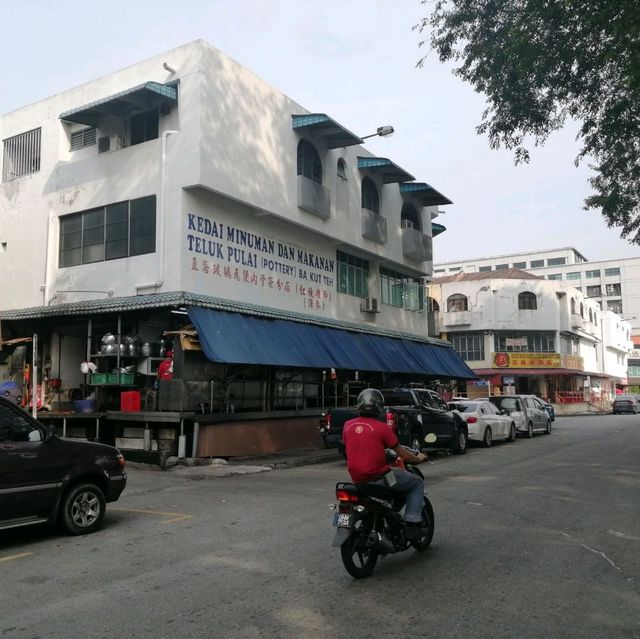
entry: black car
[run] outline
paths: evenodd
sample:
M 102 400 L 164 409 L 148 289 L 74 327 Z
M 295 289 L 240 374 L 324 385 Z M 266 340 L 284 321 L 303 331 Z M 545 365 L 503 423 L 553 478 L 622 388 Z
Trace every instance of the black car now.
M 57 438 L 54 426 L 45 427 L 16 405 L 0 397 L 0 530 L 45 522 L 58 523 L 71 534 L 86 534 L 94 531 L 99 525 L 105 513 L 105 504 L 117 500 L 125 488 L 127 476 L 124 470 L 124 458 L 116 448 L 98 443 L 78 442 Z

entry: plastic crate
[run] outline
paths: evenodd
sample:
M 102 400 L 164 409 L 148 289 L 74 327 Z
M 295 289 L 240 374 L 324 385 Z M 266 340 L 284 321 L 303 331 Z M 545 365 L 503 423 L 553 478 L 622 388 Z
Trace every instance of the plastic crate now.
M 90 383 L 94 385 L 104 384 L 108 382 L 108 375 L 103 373 L 93 373 L 90 377 Z
M 113 384 L 130 385 L 134 383 L 134 374 L 115 373 L 111 373 L 106 375 L 107 378 L 106 383 Z
M 121 411 L 130 412 L 137 412 L 141 410 L 141 393 L 138 391 L 124 391 L 120 393 L 120 407 Z

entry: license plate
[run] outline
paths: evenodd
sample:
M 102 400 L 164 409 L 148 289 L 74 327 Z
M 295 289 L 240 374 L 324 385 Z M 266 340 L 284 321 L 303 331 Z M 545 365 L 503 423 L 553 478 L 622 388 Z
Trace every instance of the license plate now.
M 351 519 L 350 513 L 335 513 L 334 518 L 333 525 L 337 527 L 342 527 L 346 528 L 350 527 L 350 517 Z

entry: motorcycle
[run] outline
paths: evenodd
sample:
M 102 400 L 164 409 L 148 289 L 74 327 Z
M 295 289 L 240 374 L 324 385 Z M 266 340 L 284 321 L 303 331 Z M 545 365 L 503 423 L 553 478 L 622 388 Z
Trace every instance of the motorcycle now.
M 418 538 L 407 539 L 405 522 L 400 512 L 404 506 L 405 495 L 375 484 L 356 484 L 340 481 L 336 486 L 336 495 L 338 502 L 334 507 L 336 511 L 333 522 L 336 532 L 332 545 L 340 548 L 342 561 L 347 572 L 356 579 L 367 577 L 373 572 L 379 557 L 403 551 L 412 547 L 418 551 L 425 551 L 431 543 L 434 532 L 434 514 L 432 504 L 425 494 L 422 513 L 425 524 L 420 530 Z M 423 473 L 414 465 L 406 464 L 391 451 L 387 451 L 393 458 L 390 462 L 391 466 L 402 467 L 424 479 Z M 426 443 L 434 443 L 437 438 L 433 433 L 425 437 Z

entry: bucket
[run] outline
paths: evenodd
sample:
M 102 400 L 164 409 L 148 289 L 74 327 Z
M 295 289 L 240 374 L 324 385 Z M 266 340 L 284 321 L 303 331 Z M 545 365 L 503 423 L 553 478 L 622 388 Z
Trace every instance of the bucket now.
M 73 400 L 73 406 L 76 413 L 94 413 L 96 410 L 96 400 L 89 398 L 90 399 L 78 400 Z

